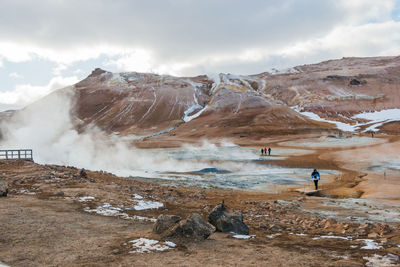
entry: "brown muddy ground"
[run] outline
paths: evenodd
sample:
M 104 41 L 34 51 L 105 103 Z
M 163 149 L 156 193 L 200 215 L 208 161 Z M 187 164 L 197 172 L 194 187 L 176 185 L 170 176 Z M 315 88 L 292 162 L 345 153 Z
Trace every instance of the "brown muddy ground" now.
M 310 197 L 294 191 L 272 194 L 234 190 L 183 188 L 136 180 L 120 178 L 108 173 L 88 171 L 88 178 L 80 177 L 78 168 L 44 165 L 21 161 L 0 161 L 0 178 L 5 179 L 11 192 L 7 198 L 0 198 L 0 262 L 14 266 L 205 266 L 364 266 L 367 256 L 392 254 L 400 256 L 400 223 L 377 221 L 369 224 L 338 219 L 329 219 L 323 214 L 308 212 L 316 209 L 339 212 L 344 216 L 351 215 L 351 211 L 343 209 L 338 205 L 334 207 L 321 206 L 327 196 L 342 197 L 357 196 L 368 197 L 370 174 L 361 172 L 357 164 L 353 165 L 343 156 L 362 148 L 321 150 L 302 157 L 296 156 L 276 164 L 291 167 L 316 167 L 340 170 L 342 174 L 329 184 L 323 186 L 320 195 L 326 197 Z M 161 240 L 151 232 L 153 222 L 136 216 L 156 219 L 159 214 L 175 214 L 184 217 L 195 212 L 206 218 L 211 209 L 223 199 L 230 210 L 243 212 L 253 238 L 242 240 L 233 238 L 229 233 L 214 233 L 209 239 L 202 242 L 195 242 L 174 240 L 179 246 L 166 251 L 139 254 L 133 252 L 128 241 L 143 238 Z M 132 209 L 134 202 L 132 194 L 139 194 L 147 200 L 162 202 L 164 207 L 139 211 Z M 85 211 L 105 204 L 120 208 L 126 216 L 105 216 Z M 374 250 L 361 249 L 364 242 L 356 239 L 371 239 L 383 248 Z M 347 237 L 351 236 L 350 240 L 329 238 L 323 239 L 317 238 L 324 235 Z M 94 200 L 80 202 L 80 197 L 93 196 Z M 334 205 L 336 199 L 329 199 Z M 388 140 L 396 145 L 396 140 Z

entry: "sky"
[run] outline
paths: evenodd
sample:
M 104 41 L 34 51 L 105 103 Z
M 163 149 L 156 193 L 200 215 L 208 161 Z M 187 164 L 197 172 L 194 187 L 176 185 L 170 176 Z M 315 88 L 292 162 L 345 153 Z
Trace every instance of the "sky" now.
M 253 74 L 279 69 L 344 57 L 391 56 L 400 55 L 400 0 L 187 0 L 34 0 L 0 0 L 0 111 L 21 108 L 58 89 L 73 84 L 86 77 L 97 67 L 114 72 L 136 71 L 181 76 L 191 76 L 220 73 Z

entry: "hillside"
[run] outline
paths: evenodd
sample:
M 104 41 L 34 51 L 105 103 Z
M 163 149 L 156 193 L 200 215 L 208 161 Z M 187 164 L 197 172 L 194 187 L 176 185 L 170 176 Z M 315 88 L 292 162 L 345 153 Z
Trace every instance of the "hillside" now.
M 346 58 L 309 65 L 298 66 L 283 72 L 271 73 L 267 72 L 255 75 L 220 74 L 212 78 L 204 75 L 195 77 L 179 77 L 131 72 L 127 73 L 113 73 L 100 69 L 95 69 L 87 78 L 71 87 L 73 98 L 71 113 L 75 127 L 81 131 L 94 125 L 109 134 L 120 136 L 134 135 L 139 138 L 156 137 L 170 140 L 223 137 L 258 140 L 266 136 L 318 133 L 324 132 L 337 134 L 338 130 L 357 132 L 372 130 L 393 133 L 397 133 L 400 129 L 397 122 L 400 118 L 397 111 L 400 105 L 400 57 L 374 57 L 372 58 Z M 392 113 L 390 119 L 386 119 L 384 114 L 373 122 L 367 115 L 356 115 L 360 113 L 388 110 Z

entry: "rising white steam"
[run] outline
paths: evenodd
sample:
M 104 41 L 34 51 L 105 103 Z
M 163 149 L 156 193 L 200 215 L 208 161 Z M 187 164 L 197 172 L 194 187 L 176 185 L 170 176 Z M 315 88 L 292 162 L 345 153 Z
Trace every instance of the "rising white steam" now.
M 151 176 L 152 171 L 162 172 L 175 171 L 190 171 L 206 167 L 206 164 L 178 162 L 167 157 L 159 155 L 153 151 L 137 149 L 122 141 L 111 141 L 107 135 L 95 127 L 80 133 L 74 128 L 74 124 L 69 112 L 73 104 L 73 88 L 69 87 L 51 94 L 37 102 L 20 111 L 10 120 L 2 123 L 0 127 L 3 138 L 0 142 L 1 149 L 17 149 L 26 148 L 33 149 L 35 162 L 39 163 L 68 165 L 95 170 L 106 170 L 122 176 L 134 175 Z

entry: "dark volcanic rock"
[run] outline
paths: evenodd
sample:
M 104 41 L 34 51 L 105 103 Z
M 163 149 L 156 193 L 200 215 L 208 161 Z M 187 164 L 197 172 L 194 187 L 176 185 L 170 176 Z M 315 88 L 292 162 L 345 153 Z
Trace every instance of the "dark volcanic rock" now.
M 208 219 L 211 224 L 215 226 L 216 226 L 218 219 L 224 216 L 224 215 L 227 210 L 225 205 L 224 202 L 221 202 L 221 203 L 214 207 L 210 214 L 209 215 Z
M 224 202 L 222 202 L 213 209 L 209 215 L 209 222 L 216 227 L 217 231 L 224 232 L 235 232 L 233 233 L 248 235 L 249 233 L 249 229 L 247 225 L 243 221 L 243 214 L 236 212 L 231 212 L 226 209 Z
M 361 81 L 357 79 L 353 78 L 355 79 L 353 79 L 348 83 L 351 85 L 357 85 L 355 86 L 361 85 Z
M 83 167 L 80 171 L 80 174 L 79 174 L 81 178 L 85 178 L 86 179 L 87 178 L 87 174 L 84 168 Z
M 155 223 L 153 227 L 153 232 L 157 234 L 162 234 L 163 232 L 177 224 L 177 223 L 181 221 L 181 217 L 174 215 L 160 215 Z
M 186 219 L 181 221 L 177 224 L 171 228 L 166 231 L 165 237 L 170 237 L 187 238 L 199 241 L 207 239 L 215 231 L 215 227 L 210 224 L 203 219 L 199 214 L 194 213 Z
M 8 194 L 8 188 L 7 184 L 4 180 L 0 179 L 0 197 L 6 197 Z

